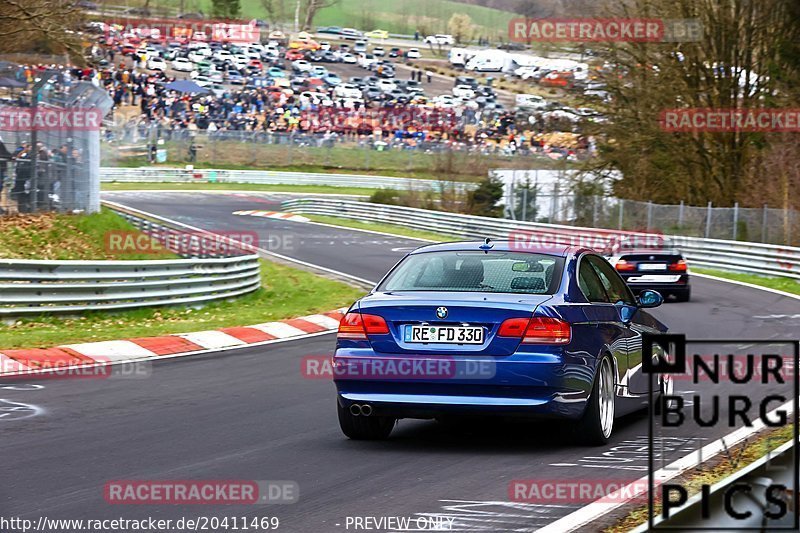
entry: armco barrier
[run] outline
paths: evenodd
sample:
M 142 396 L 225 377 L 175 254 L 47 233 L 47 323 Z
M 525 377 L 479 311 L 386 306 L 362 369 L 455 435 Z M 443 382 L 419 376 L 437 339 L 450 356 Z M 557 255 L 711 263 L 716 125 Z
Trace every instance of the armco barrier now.
M 76 312 L 88 310 L 116 310 L 176 304 L 197 304 L 246 294 L 260 288 L 261 281 L 259 257 L 255 254 L 236 252 L 240 254 L 229 257 L 199 257 L 169 260 L 88 261 L 20 260 L 0 260 L 0 316 L 11 316 L 50 313 Z M 177 231 L 125 212 L 119 212 L 130 222 L 147 233 L 161 237 Z M 193 254 L 191 248 L 182 251 Z
M 188 169 L 151 167 L 129 168 L 101 167 L 100 178 L 102 182 L 157 182 L 180 183 L 212 182 L 227 183 L 268 184 L 321 185 L 360 188 L 382 188 L 405 189 L 420 191 L 429 191 L 452 190 L 460 192 L 476 187 L 474 183 L 455 182 L 381 176 L 319 173 L 289 172 L 253 170 Z
M 290 199 L 282 204 L 284 210 L 289 212 L 335 216 L 359 220 L 395 224 L 455 237 L 481 239 L 488 237 L 495 239 L 508 239 L 512 232 L 528 232 L 548 236 L 548 240 L 568 243 L 583 244 L 594 247 L 621 236 L 644 236 L 648 234 L 509 220 L 355 201 L 321 198 Z M 692 266 L 791 278 L 800 279 L 800 248 L 744 242 L 677 236 L 668 236 L 682 251 Z

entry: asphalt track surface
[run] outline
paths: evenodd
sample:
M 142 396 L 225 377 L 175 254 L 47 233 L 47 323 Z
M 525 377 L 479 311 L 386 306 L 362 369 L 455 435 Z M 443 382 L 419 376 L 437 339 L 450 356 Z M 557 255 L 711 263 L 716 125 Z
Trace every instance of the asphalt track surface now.
M 510 503 L 507 486 L 513 479 L 636 479 L 645 474 L 647 424 L 644 415 L 618 420 L 613 441 L 605 448 L 576 447 L 555 424 L 475 424 L 454 428 L 430 421 L 400 421 L 388 442 L 351 442 L 340 434 L 334 410 L 334 387 L 329 381 L 304 379 L 299 368 L 302 356 L 331 353 L 334 340 L 332 334 L 271 345 L 155 362 L 148 379 L 35 380 L 0 384 L 0 421 L 5 459 L 0 463 L 0 515 L 5 517 L 91 519 L 112 518 L 249 517 L 278 516 L 283 531 L 346 531 L 347 516 L 440 516 L 455 518 L 453 531 L 533 531 L 581 507 L 581 503 Z M 241 209 L 278 209 L 280 194 L 221 194 L 140 192 L 103 194 L 105 198 L 209 230 L 258 231 L 263 244 L 282 239 L 285 246 L 272 251 L 374 281 L 419 241 L 305 223 L 231 215 Z M 800 329 L 800 306 L 796 300 L 748 288 L 696 278 L 692 303 L 665 304 L 653 314 L 689 338 L 784 339 L 795 337 Z M 300 502 L 287 505 L 220 506 L 216 505 L 108 505 L 102 489 L 108 481 L 130 479 L 147 480 L 206 479 L 295 480 L 300 486 Z M 688 428 L 674 439 L 676 458 L 691 447 L 692 438 L 710 440 L 728 431 L 712 429 L 701 434 Z

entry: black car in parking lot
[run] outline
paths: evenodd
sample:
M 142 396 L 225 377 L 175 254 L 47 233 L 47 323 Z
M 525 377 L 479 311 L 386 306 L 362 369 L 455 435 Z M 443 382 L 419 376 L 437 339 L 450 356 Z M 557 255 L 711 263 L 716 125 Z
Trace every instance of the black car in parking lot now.
M 633 242 L 623 241 L 612 249 L 609 261 L 615 268 L 633 291 L 637 294 L 644 290 L 656 290 L 665 297 L 672 296 L 676 301 L 683 302 L 689 301 L 691 297 L 690 277 L 687 263 L 680 251 L 668 241 L 660 242 L 656 245 L 645 245 Z

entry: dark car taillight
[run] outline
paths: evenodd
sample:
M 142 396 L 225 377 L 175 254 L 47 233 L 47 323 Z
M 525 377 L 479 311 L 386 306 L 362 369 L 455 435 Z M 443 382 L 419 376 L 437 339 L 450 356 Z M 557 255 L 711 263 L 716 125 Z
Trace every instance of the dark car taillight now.
M 501 337 L 522 337 L 521 342 L 527 344 L 566 344 L 570 342 L 571 338 L 571 328 L 569 323 L 556 318 L 546 317 L 534 317 L 530 319 L 524 318 L 513 318 L 505 320 L 501 325 L 498 331 L 497 335 Z
M 668 265 L 669 272 L 670 271 L 678 271 L 683 272 L 687 271 L 688 267 L 686 261 L 682 259 L 674 263 L 672 263 Z
M 367 335 L 376 334 L 389 334 L 388 326 L 383 318 L 375 315 L 363 314 L 356 312 L 349 312 L 341 319 L 338 330 L 337 338 L 355 340 L 367 340 Z
M 621 271 L 632 271 L 636 270 L 636 265 L 628 262 L 625 260 L 621 259 L 617 261 L 615 266 L 616 270 Z

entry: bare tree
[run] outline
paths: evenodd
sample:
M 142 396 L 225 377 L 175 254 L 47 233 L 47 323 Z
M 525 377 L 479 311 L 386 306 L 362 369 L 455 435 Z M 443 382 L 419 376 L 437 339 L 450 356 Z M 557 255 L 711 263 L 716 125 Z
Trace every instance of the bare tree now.
M 611 16 L 632 18 L 646 16 L 667 19 L 699 19 L 705 28 L 699 42 L 665 43 L 620 43 L 609 45 L 609 63 L 604 75 L 611 98 L 607 108 L 609 123 L 596 126 L 600 141 L 600 167 L 619 169 L 625 177 L 616 184 L 616 192 L 625 197 L 662 202 L 686 201 L 702 205 L 709 200 L 718 205 L 730 205 L 747 197 L 747 189 L 768 178 L 758 164 L 776 134 L 746 131 L 673 133 L 664 130 L 659 123 L 662 110 L 680 108 L 745 109 L 761 107 L 794 107 L 798 100 L 790 95 L 800 81 L 799 66 L 780 54 L 786 43 L 796 43 L 800 37 L 797 19 L 789 16 L 791 0 L 703 0 L 615 0 Z
M 82 18 L 82 11 L 72 0 L 0 0 L 0 49 L 6 52 L 17 51 L 30 51 L 36 43 L 59 52 L 65 51 L 75 56 L 80 55 L 80 43 L 75 32 L 78 28 Z
M 271 24 L 275 24 L 275 23 L 286 19 L 286 9 L 285 0 L 261 0 L 261 4 L 267 14 L 267 17 Z
M 307 30 L 311 29 L 315 17 L 320 10 L 337 4 L 340 0 L 305 0 L 304 5 L 305 18 L 301 29 Z

